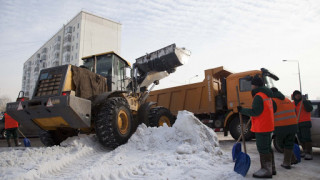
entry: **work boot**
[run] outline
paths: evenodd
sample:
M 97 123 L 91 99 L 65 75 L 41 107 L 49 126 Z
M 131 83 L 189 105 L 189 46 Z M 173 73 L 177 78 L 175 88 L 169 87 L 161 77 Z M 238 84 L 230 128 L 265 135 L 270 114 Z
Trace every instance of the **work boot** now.
M 260 157 L 261 169 L 257 171 L 253 174 L 253 177 L 258 178 L 272 178 L 272 154 L 270 153 L 268 154 L 260 154 Z
M 274 158 L 274 154 L 273 150 L 271 150 L 272 160 L 272 175 L 276 175 L 276 171 Z
M 292 151 L 291 161 L 291 165 L 296 164 L 298 164 L 298 161 L 294 153 Z
M 292 153 L 293 153 L 292 149 L 284 149 L 284 159 L 282 164 L 280 165 L 284 168 L 287 169 L 291 169 L 291 161 Z
M 14 140 L 15 146 L 20 146 L 21 144 L 18 140 L 18 138 L 17 138 L 15 139 Z
M 9 147 L 11 147 L 11 144 L 10 139 L 7 139 L 8 148 Z
M 307 160 L 312 160 L 313 159 L 312 150 L 312 143 L 310 142 L 306 142 L 305 144 L 306 152 L 305 150 L 305 155 L 304 159 Z
M 301 141 L 302 150 L 300 152 L 300 157 L 303 157 L 301 158 L 305 157 L 305 149 L 306 151 L 305 143 L 302 143 Z

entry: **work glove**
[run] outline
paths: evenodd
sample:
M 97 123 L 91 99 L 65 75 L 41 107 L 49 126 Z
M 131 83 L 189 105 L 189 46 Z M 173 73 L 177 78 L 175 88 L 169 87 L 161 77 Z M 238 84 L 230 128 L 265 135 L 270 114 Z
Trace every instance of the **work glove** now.
M 242 108 L 241 106 L 237 106 L 238 113 L 239 112 L 243 109 Z

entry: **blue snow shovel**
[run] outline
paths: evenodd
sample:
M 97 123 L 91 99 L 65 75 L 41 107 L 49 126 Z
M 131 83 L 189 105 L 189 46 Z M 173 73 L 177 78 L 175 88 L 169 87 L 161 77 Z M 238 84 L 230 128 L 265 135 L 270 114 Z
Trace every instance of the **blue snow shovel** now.
M 19 133 L 24 137 L 23 143 L 24 141 L 24 146 L 27 147 L 31 147 L 31 144 L 29 139 L 25 137 L 23 133 L 18 129 Z
M 236 160 L 237 155 L 238 157 L 239 152 L 241 152 L 241 143 L 239 143 L 240 139 L 241 139 L 242 135 L 240 135 L 237 141 L 233 146 L 232 151 L 232 156 L 234 163 Z M 251 120 L 251 118 L 250 118 L 246 125 L 245 129 L 247 129 L 249 124 L 250 124 Z
M 293 151 L 295 156 L 296 156 L 298 163 L 301 162 L 300 149 L 299 145 L 295 143 L 294 146 Z
M 236 158 L 235 166 L 234 167 L 234 171 L 242 175 L 243 177 L 246 176 L 247 173 L 249 169 L 251 164 L 251 160 L 249 156 L 246 151 L 245 138 L 242 138 L 242 140 L 244 148 L 244 153 L 240 151 Z M 240 112 L 238 112 L 239 114 L 241 129 L 241 136 L 244 137 L 244 132 L 242 116 Z M 240 100 L 239 95 L 238 86 L 236 86 L 236 89 L 238 101 L 239 107 L 240 105 Z

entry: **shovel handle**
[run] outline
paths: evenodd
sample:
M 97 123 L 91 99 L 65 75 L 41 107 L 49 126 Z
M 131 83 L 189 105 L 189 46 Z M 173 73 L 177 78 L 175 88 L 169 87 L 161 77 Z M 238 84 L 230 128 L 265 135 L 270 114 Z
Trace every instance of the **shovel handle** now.
M 244 132 L 242 131 L 244 131 L 243 127 L 243 123 L 242 114 L 239 112 L 238 111 L 239 115 L 241 130 L 241 137 L 244 137 Z M 239 107 L 241 105 L 240 103 L 240 99 L 239 95 L 238 86 L 236 86 L 237 98 Z M 247 153 L 246 149 L 245 138 L 242 138 L 242 140 L 244 148 L 244 152 Z
M 27 137 L 21 132 L 19 128 L 17 128 L 20 134 L 25 138 Z

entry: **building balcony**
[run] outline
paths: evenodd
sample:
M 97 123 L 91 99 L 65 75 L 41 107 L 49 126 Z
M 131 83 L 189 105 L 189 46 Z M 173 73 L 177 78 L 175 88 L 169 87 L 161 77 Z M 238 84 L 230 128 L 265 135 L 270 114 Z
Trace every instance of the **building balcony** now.
M 47 53 L 48 49 L 48 47 L 47 49 L 46 47 L 42 49 L 41 54 L 43 54 Z
M 72 32 L 72 28 L 73 27 L 69 26 L 65 29 L 65 34 L 71 34 Z

